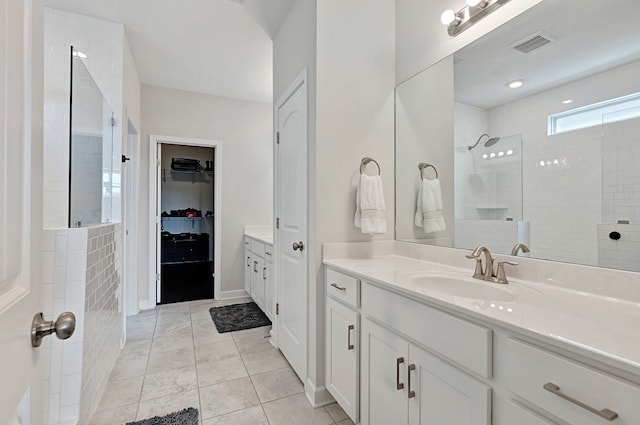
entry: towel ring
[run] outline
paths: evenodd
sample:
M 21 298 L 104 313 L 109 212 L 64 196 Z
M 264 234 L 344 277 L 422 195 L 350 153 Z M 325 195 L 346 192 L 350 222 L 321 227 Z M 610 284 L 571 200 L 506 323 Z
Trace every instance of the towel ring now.
M 376 160 L 370 157 L 364 157 L 361 162 L 360 169 L 360 173 L 364 175 L 364 167 L 370 163 L 371 162 L 375 163 L 377 167 L 379 176 L 381 174 L 381 170 L 379 165 Z
M 424 169 L 427 168 L 432 168 L 435 172 L 435 176 L 437 180 L 438 176 L 438 172 L 436 168 L 432 164 L 426 163 L 421 163 L 417 165 L 420 171 L 420 176 L 423 180 L 424 178 Z

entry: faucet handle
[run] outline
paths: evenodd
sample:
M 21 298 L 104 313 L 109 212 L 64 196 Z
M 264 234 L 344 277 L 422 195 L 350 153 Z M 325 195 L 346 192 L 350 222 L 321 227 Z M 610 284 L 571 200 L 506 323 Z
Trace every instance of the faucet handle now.
M 473 276 L 474 278 L 478 278 L 482 279 L 484 275 L 484 271 L 483 270 L 481 256 L 477 255 L 470 254 L 465 256 L 467 258 L 476 260 L 475 270 Z
M 505 272 L 504 266 L 506 265 L 517 266 L 518 264 L 517 262 L 509 261 L 505 261 L 501 262 L 498 262 L 497 271 L 496 282 L 501 284 L 505 284 L 509 283 Z

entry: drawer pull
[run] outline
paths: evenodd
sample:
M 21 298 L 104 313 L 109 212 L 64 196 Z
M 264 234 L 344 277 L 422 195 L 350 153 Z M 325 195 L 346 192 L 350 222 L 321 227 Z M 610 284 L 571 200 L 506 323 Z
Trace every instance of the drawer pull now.
M 404 357 L 398 357 L 396 361 L 396 378 L 397 390 L 402 390 L 404 387 L 404 383 L 400 383 L 400 365 L 405 362 L 404 361 Z
M 266 280 L 267 279 L 266 275 L 266 271 L 267 269 L 265 266 L 263 269 L 263 280 Z
M 559 397 L 564 399 L 605 419 L 609 421 L 612 421 L 618 417 L 617 413 L 607 409 L 598 410 L 561 392 L 560 387 L 550 382 L 543 385 L 543 388 L 548 391 Z
M 416 368 L 415 364 L 410 364 L 408 367 L 408 398 L 410 399 L 415 397 L 416 393 L 411 388 L 411 372 L 415 370 Z
M 346 291 L 346 287 L 341 287 L 337 285 L 339 284 L 333 283 L 329 286 L 331 286 L 341 291 Z
M 348 350 L 352 350 L 355 348 L 353 344 L 351 342 L 351 331 L 355 329 L 354 325 L 348 325 Z
M 256 261 L 254 261 L 253 271 L 256 273 L 258 273 L 257 266 L 258 262 Z
M 250 257 L 247 257 L 247 267 L 250 267 Z

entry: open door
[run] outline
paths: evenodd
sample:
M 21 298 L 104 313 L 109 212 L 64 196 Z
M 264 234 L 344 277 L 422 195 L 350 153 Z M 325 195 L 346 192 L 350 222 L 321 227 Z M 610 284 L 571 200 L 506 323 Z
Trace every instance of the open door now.
M 42 222 L 42 161 L 43 65 L 42 4 L 36 0 L 0 0 L 0 93 L 0 207 L 2 211 L 0 215 L 0 319 L 3 325 L 0 340 L 0 424 L 40 424 L 43 418 L 41 361 L 44 353 L 41 349 L 32 347 L 30 329 L 34 314 L 42 310 L 42 291 L 41 260 L 43 227 Z

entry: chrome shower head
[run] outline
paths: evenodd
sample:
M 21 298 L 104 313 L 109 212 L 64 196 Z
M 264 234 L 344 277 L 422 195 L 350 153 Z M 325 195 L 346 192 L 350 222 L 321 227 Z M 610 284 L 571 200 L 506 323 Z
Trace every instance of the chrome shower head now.
M 491 137 L 487 134 L 486 133 L 481 135 L 473 146 L 469 146 L 467 147 L 469 151 L 475 148 L 479 143 L 482 138 L 486 136 L 488 139 L 486 143 L 485 141 L 484 147 L 488 147 L 492 146 L 497 143 L 500 139 L 500 137 Z

